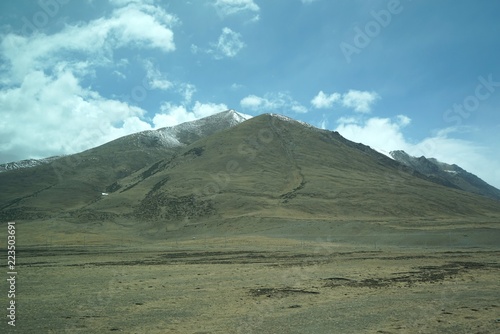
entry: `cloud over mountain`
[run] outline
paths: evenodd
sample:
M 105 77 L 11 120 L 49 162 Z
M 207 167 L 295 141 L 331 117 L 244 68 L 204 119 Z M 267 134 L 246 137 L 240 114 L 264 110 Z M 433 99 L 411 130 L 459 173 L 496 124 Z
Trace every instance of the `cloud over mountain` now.
M 328 109 L 333 107 L 335 103 L 351 109 L 356 112 L 363 113 L 370 113 L 372 106 L 380 97 L 376 92 L 371 92 L 355 90 L 350 89 L 347 93 L 342 94 L 335 92 L 331 94 L 325 94 L 322 90 L 311 100 L 311 104 L 318 109 Z

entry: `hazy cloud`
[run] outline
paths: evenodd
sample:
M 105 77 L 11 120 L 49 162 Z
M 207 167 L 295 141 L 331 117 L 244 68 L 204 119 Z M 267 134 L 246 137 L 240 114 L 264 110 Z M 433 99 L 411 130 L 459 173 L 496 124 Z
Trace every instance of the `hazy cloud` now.
M 59 32 L 51 35 L 37 33 L 26 37 L 14 34 L 8 34 L 3 37 L 0 46 L 0 52 L 1 58 L 8 63 L 7 75 L 4 75 L 2 81 L 9 83 L 19 83 L 32 70 L 39 70 L 53 67 L 63 62 L 67 68 L 84 73 L 92 66 L 101 65 L 111 65 L 113 50 L 118 48 L 127 46 L 137 48 L 156 49 L 166 52 L 173 52 L 175 48 L 171 27 L 178 19 L 156 6 L 131 4 L 126 7 L 115 9 L 110 17 L 97 19 L 84 24 L 70 25 Z M 72 53 L 72 60 L 68 61 L 68 53 Z
M 149 88 L 153 89 L 166 90 L 172 88 L 173 84 L 168 80 L 167 80 L 165 75 L 161 73 L 157 67 L 153 63 L 151 60 L 144 60 L 144 66 L 146 70 L 146 79 L 148 80 L 148 84 Z
M 277 93 L 268 93 L 261 97 L 254 95 L 249 95 L 241 100 L 240 104 L 243 108 L 259 112 L 268 112 L 279 111 L 285 113 L 292 111 L 296 113 L 307 113 L 308 109 L 295 100 L 287 93 L 283 92 Z
M 241 39 L 242 37 L 240 33 L 235 32 L 229 28 L 225 27 L 222 31 L 217 42 L 212 44 L 212 48 L 211 52 L 214 53 L 215 58 L 220 59 L 226 57 L 230 58 L 235 56 L 244 48 L 245 44 Z
M 223 16 L 228 16 L 243 13 L 251 13 L 253 16 L 252 21 L 257 21 L 259 18 L 260 7 L 252 0 L 217 0 L 213 3 L 218 13 Z

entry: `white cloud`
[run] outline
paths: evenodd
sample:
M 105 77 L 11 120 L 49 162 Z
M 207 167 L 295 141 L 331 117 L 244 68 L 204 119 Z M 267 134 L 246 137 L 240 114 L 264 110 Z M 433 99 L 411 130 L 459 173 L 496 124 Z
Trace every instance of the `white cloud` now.
M 325 109 L 332 108 L 336 102 L 344 107 L 352 109 L 356 112 L 361 113 L 369 113 L 373 104 L 381 97 L 377 93 L 373 92 L 353 90 L 350 90 L 346 93 L 342 94 L 335 92 L 331 94 L 327 94 L 322 91 L 320 91 L 311 101 L 312 106 L 317 109 Z
M 354 109 L 354 111 L 362 113 L 370 113 L 372 105 L 376 100 L 380 98 L 378 94 L 374 92 L 361 91 L 355 90 L 350 90 L 342 96 L 342 104 L 346 107 Z
M 363 143 L 379 150 L 389 151 L 403 149 L 408 146 L 400 130 L 405 126 L 402 123 L 393 121 L 387 118 L 381 118 L 373 117 L 364 122 L 358 120 L 355 118 L 342 118 L 337 121 L 338 125 L 336 129 L 341 135 L 350 140 Z
M 236 83 L 234 83 L 230 86 L 231 90 L 234 90 L 235 91 L 240 89 L 244 87 L 244 85 Z
M 214 5 L 219 14 L 224 17 L 227 16 L 244 13 L 251 13 L 253 16 L 252 21 L 256 21 L 259 20 L 259 15 L 260 9 L 258 5 L 252 0 L 215 0 Z
M 491 150 L 477 145 L 472 142 L 451 137 L 458 130 L 454 128 L 447 128 L 417 142 L 412 142 L 405 138 L 403 130 L 411 121 L 409 117 L 399 114 L 395 119 L 373 117 L 365 120 L 357 118 L 342 118 L 337 121 L 338 125 L 336 129 L 340 134 L 351 141 L 363 143 L 379 151 L 387 152 L 395 150 L 404 150 L 409 154 L 417 157 L 424 156 L 428 158 L 432 157 L 444 162 L 458 165 L 468 171 L 477 175 L 496 187 L 500 187 L 500 160 L 490 154 Z
M 213 52 L 216 59 L 220 59 L 224 57 L 228 57 L 230 58 L 234 57 L 244 48 L 245 44 L 241 39 L 241 34 L 234 31 L 227 27 L 224 27 L 220 36 L 217 43 L 213 43 L 211 52 Z
M 197 45 L 193 44 L 190 47 L 191 53 L 196 54 L 198 53 L 200 49 Z
M 296 113 L 307 113 L 308 111 L 308 109 L 300 104 L 298 102 L 294 101 L 291 106 L 291 110 L 295 112 Z
M 186 104 L 190 104 L 192 100 L 192 98 L 194 94 L 197 90 L 195 86 L 193 84 L 185 83 L 181 83 L 183 84 L 179 84 L 178 92 L 180 92 L 183 98 L 183 103 Z
M 411 119 L 405 115 L 397 115 L 397 119 L 399 124 L 403 127 L 409 125 L 411 123 Z
M 341 97 L 342 96 L 338 93 L 333 93 L 329 95 L 326 94 L 322 91 L 320 91 L 317 96 L 314 97 L 311 101 L 312 105 L 316 108 L 318 109 L 322 109 L 331 108 L 335 102 L 339 101 Z
M 169 103 L 162 104 L 161 113 L 155 115 L 153 121 L 155 129 L 165 127 L 173 126 L 185 122 L 191 121 L 218 113 L 230 109 L 225 104 L 203 103 L 196 101 L 190 112 L 184 105 L 176 105 Z
M 3 36 L 0 46 L 0 55 L 8 65 L 8 73 L 4 73 L 2 81 L 5 84 L 17 84 L 23 81 L 24 76 L 33 70 L 49 69 L 61 62 L 66 62 L 66 68 L 71 68 L 75 71 L 75 66 L 80 66 L 80 70 L 85 70 L 85 65 L 109 65 L 113 63 L 112 55 L 114 49 L 127 46 L 138 48 L 157 49 L 167 53 L 175 50 L 174 37 L 171 27 L 178 21 L 175 17 L 167 13 L 161 8 L 149 5 L 132 3 L 125 7 L 115 9 L 110 17 L 97 19 L 84 24 L 67 26 L 59 32 L 51 35 L 36 33 L 26 37 L 13 34 Z M 68 54 L 72 54 L 73 60 L 67 62 Z
M 141 120 L 146 111 L 119 101 L 107 99 L 95 92 L 82 87 L 78 79 L 70 71 L 64 71 L 50 76 L 40 71 L 34 71 L 26 75 L 20 86 L 0 91 L 0 107 L 3 121 L 0 122 L 0 150 L 8 160 L 19 160 L 28 157 L 44 157 L 55 155 L 75 153 L 104 143 L 129 133 L 152 128 L 149 124 Z
M 146 78 L 148 81 L 148 88 L 154 89 L 165 90 L 172 88 L 173 84 L 165 78 L 165 75 L 160 72 L 155 66 L 152 61 L 148 60 L 143 61 L 146 72 Z
M 2 162 L 75 153 L 93 147 L 134 132 L 151 129 L 151 125 L 145 121 L 145 110 L 127 103 L 102 96 L 88 84 L 82 85 L 84 78 L 95 77 L 99 66 L 109 67 L 112 76 L 122 80 L 126 79 L 123 69 L 129 65 L 129 61 L 124 58 L 113 60 L 113 53 L 118 48 L 154 49 L 164 52 L 171 52 L 175 50 L 171 28 L 178 20 L 160 8 L 136 1 L 113 1 L 113 5 L 126 7 L 115 8 L 109 16 L 83 23 L 68 25 L 60 31 L 50 35 L 35 31 L 31 35 L 21 36 L 11 33 L 1 35 L 0 56 L 3 64 L 0 68 L 0 108 L 2 115 L 0 122 L 0 149 Z M 172 85 L 151 62 L 144 62 L 148 89 L 168 89 Z
M 255 95 L 250 95 L 240 100 L 240 104 L 243 108 L 247 108 L 255 110 L 261 108 L 261 107 L 269 104 L 270 103 L 266 100 L 262 98 Z
M 286 113 L 291 110 L 296 113 L 307 113 L 308 109 L 295 100 L 287 93 L 283 92 L 277 93 L 268 93 L 261 97 L 254 95 L 250 95 L 242 99 L 240 102 L 241 107 L 247 109 L 254 111 L 261 112 L 267 112 L 280 111 Z
M 130 3 L 135 3 L 144 4 L 142 3 L 152 4 L 156 1 L 154 0 L 109 0 L 109 3 L 115 6 L 120 6 L 118 7 L 124 6 Z
M 115 75 L 121 79 L 126 79 L 126 75 L 119 71 L 118 70 L 114 70 L 113 73 Z

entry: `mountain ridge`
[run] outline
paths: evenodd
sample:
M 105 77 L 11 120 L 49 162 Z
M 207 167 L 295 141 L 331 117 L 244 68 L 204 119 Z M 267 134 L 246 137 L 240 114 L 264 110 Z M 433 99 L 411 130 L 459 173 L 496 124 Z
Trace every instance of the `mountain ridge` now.
M 412 156 L 401 150 L 390 152 L 390 155 L 396 160 L 412 168 L 418 172 L 428 177 L 435 182 L 451 187 L 474 193 L 491 198 L 496 200 L 500 200 L 500 190 L 490 185 L 475 175 L 467 171 L 455 164 L 450 164 L 439 161 L 434 158 L 427 158 L 423 156 L 417 158 Z
M 107 145 L 117 141 L 130 141 L 138 147 L 156 147 L 161 146 L 170 148 L 189 144 L 191 142 L 204 136 L 208 135 L 217 130 L 218 127 L 224 128 L 229 126 L 233 126 L 252 117 L 252 116 L 240 113 L 232 109 L 196 120 L 184 122 L 174 126 L 164 127 L 158 129 L 141 131 L 120 137 L 104 144 L 99 146 Z M 28 159 L 0 164 L 0 172 L 29 168 L 49 163 L 60 158 L 66 158 L 75 154 L 68 155 L 56 156 L 39 159 Z M 78 153 L 82 153 L 100 147 L 98 146 Z
M 227 222 L 232 219 L 324 219 L 328 220 L 357 219 L 392 219 L 396 218 L 489 216 L 498 214 L 498 203 L 486 198 L 435 182 L 429 177 L 364 145 L 349 141 L 336 132 L 319 129 L 280 115 L 265 114 L 243 121 L 234 111 L 230 110 L 196 123 L 204 125 L 193 130 L 191 124 L 184 124 L 178 142 L 183 145 L 170 146 L 153 136 L 141 134 L 129 135 L 73 156 L 30 169 L 0 173 L 0 182 L 6 185 L 7 191 L 0 195 L 0 216 L 5 219 L 67 219 L 83 222 L 108 220 L 115 221 L 148 221 L 154 224 L 181 224 L 194 221 Z M 228 121 L 221 127 L 220 118 Z
M 92 205 L 93 210 L 127 215 L 139 221 L 154 221 L 172 223 L 184 221 L 229 221 L 246 217 L 257 219 L 360 219 L 398 217 L 456 216 L 480 215 L 498 211 L 496 202 L 430 182 L 425 176 L 414 175 L 413 171 L 364 145 L 356 144 L 348 141 L 336 133 L 307 127 L 268 115 L 261 115 L 238 125 L 197 141 L 183 149 L 170 159 L 161 161 L 148 170 L 143 169 L 123 180 L 119 191 Z M 314 142 L 315 151 L 301 142 Z M 127 202 L 125 212 L 116 204 Z M 415 192 L 408 194 L 408 188 Z
M 0 180 L 3 190 L 0 194 L 0 217 L 7 219 L 39 219 L 53 216 L 46 213 L 48 208 L 62 212 L 82 207 L 92 202 L 113 183 L 135 171 L 152 164 L 159 160 L 172 156 L 178 147 L 184 146 L 204 135 L 210 135 L 227 127 L 235 125 L 245 117 L 233 110 L 229 110 L 194 122 L 197 126 L 180 124 L 176 127 L 163 128 L 158 131 L 141 132 L 119 138 L 104 144 L 76 154 L 61 157 L 45 163 L 29 168 L 24 168 L 0 173 Z M 165 134 L 175 132 L 182 136 L 178 141 L 181 145 L 168 145 L 169 141 L 163 141 L 159 138 Z

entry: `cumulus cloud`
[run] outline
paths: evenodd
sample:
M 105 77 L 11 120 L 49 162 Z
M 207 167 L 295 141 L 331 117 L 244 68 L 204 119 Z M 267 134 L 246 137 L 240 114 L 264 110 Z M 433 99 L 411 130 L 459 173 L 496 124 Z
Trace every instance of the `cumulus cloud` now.
M 76 153 L 128 134 L 153 128 L 147 121 L 146 111 L 139 107 L 101 95 L 91 84 L 82 82 L 97 75 L 97 68 L 104 67 L 117 79 L 126 80 L 124 69 L 130 64 L 127 59 L 114 59 L 114 51 L 121 48 L 141 50 L 152 49 L 165 53 L 173 52 L 175 48 L 172 27 L 177 23 L 177 19 L 159 7 L 150 4 L 146 1 L 125 1 L 113 0 L 115 7 L 109 16 L 85 22 L 66 26 L 58 32 L 51 34 L 34 31 L 24 36 L 6 32 L 1 36 L 0 49 L 0 108 L 2 115 L 0 122 L 0 163 L 29 158 L 38 158 L 56 155 Z M 144 66 L 147 89 L 170 89 L 172 84 L 151 62 L 145 61 Z M 194 87 L 187 87 L 183 95 L 190 100 Z
M 342 96 L 342 104 L 346 107 L 354 109 L 354 111 L 362 113 L 368 113 L 371 111 L 371 107 L 374 102 L 379 99 L 379 95 L 374 92 L 361 91 L 355 90 L 350 90 Z
M 322 90 L 311 100 L 311 104 L 318 109 L 328 109 L 333 107 L 336 102 L 344 107 L 352 109 L 356 112 L 361 113 L 367 113 L 371 112 L 371 108 L 374 103 L 380 98 L 378 94 L 374 92 L 361 91 L 355 90 L 350 90 L 346 93 L 342 94 L 335 92 L 331 94 L 325 94 Z
M 247 108 L 255 110 L 260 108 L 263 106 L 269 106 L 270 102 L 267 100 L 263 98 L 259 97 L 255 95 L 250 95 L 240 100 L 240 104 L 243 108 Z
M 111 140 L 130 133 L 152 128 L 149 124 L 141 119 L 146 112 L 142 109 L 119 101 L 107 99 L 95 92 L 82 87 L 78 79 L 71 72 L 66 71 L 50 76 L 40 71 L 35 71 L 26 75 L 20 86 L 0 91 L 0 105 L 3 120 L 0 124 L 0 150 L 10 160 L 17 160 L 29 157 L 37 158 L 55 155 L 75 153 L 104 143 Z
M 253 15 L 252 21 L 256 21 L 259 20 L 259 15 L 260 9 L 258 5 L 252 0 L 217 0 L 214 2 L 214 6 L 219 14 L 224 17 L 227 16 L 244 13 L 248 13 Z
M 241 108 L 247 109 L 258 112 L 270 112 L 279 111 L 285 113 L 292 111 L 296 113 L 307 113 L 308 109 L 295 100 L 287 93 L 283 92 L 277 93 L 268 93 L 261 97 L 254 95 L 249 95 L 244 98 L 240 101 Z
M 97 19 L 84 24 L 70 25 L 59 32 L 51 35 L 36 33 L 26 36 L 11 34 L 3 36 L 0 46 L 0 55 L 8 65 L 8 75 L 4 75 L 2 80 L 4 84 L 20 83 L 31 70 L 40 70 L 53 67 L 62 62 L 66 62 L 66 67 L 71 67 L 75 72 L 79 68 L 82 72 L 95 65 L 104 65 L 112 63 L 112 50 L 126 46 L 155 49 L 170 53 L 176 49 L 171 28 L 177 21 L 176 17 L 169 14 L 159 7 L 143 4 L 136 4 L 132 3 L 125 7 L 115 9 L 110 17 Z M 68 54 L 72 54 L 75 58 L 70 62 L 66 60 Z
M 177 105 L 169 103 L 162 104 L 161 113 L 156 114 L 153 120 L 154 128 L 159 128 L 171 126 L 209 116 L 230 109 L 225 104 L 203 103 L 196 101 L 193 107 L 189 110 L 183 105 Z
M 333 93 L 329 95 L 326 94 L 322 91 L 320 91 L 317 96 L 314 97 L 311 101 L 311 103 L 314 107 L 318 109 L 322 109 L 331 108 L 335 102 L 339 101 L 341 97 L 342 96 L 338 93 Z
M 240 33 L 235 32 L 226 26 L 222 31 L 222 32 L 218 39 L 217 43 L 213 43 L 211 51 L 216 59 L 220 59 L 226 57 L 230 58 L 234 57 L 245 47 L 245 43 L 241 39 L 242 37 Z
M 401 129 L 409 123 L 396 120 L 392 120 L 388 118 L 380 118 L 374 117 L 364 121 L 354 118 L 342 118 L 337 121 L 338 125 L 336 129 L 341 135 L 350 140 L 363 143 L 379 150 L 389 151 L 403 149 L 408 146 L 401 131 Z M 402 117 L 408 117 L 400 115 Z

